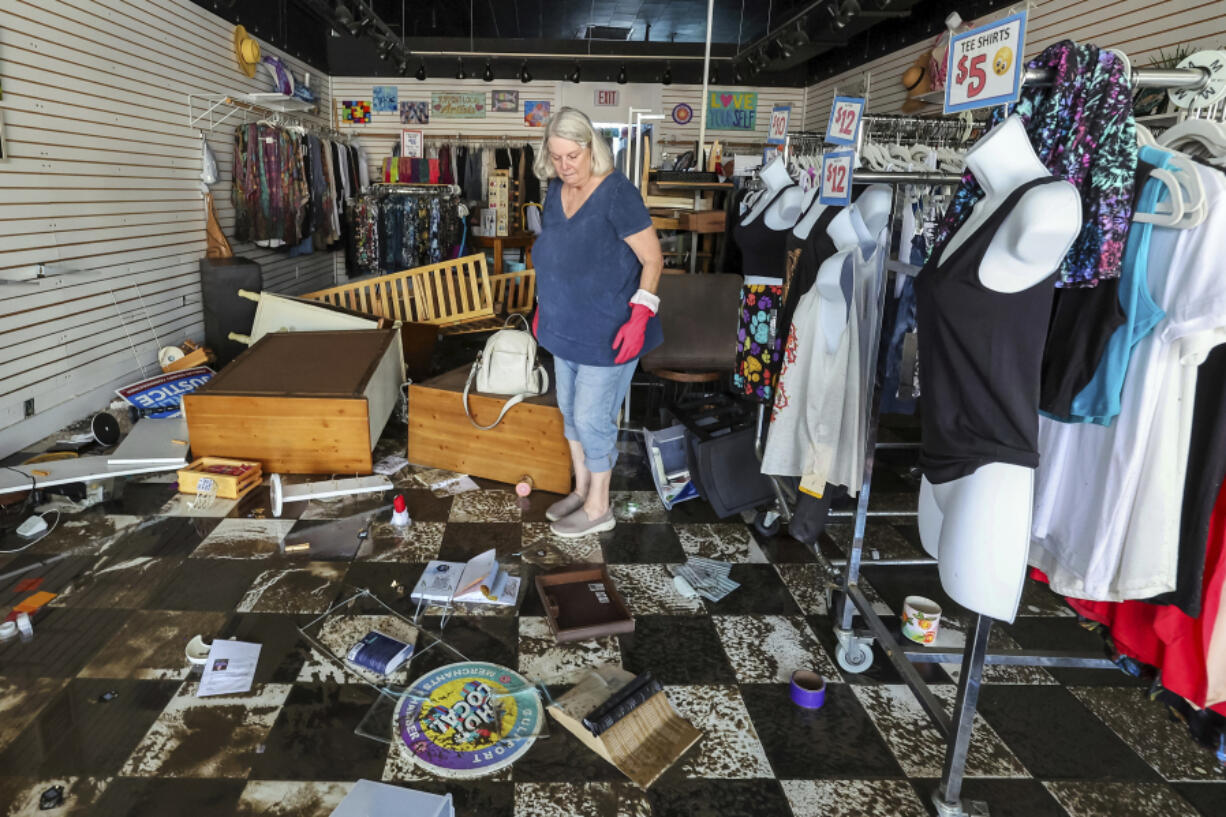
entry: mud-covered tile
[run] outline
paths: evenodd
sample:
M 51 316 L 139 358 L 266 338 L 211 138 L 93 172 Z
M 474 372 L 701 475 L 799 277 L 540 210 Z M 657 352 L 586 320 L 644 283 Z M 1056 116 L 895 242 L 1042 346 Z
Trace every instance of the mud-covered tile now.
M 215 496 L 211 501 L 196 495 L 177 493 L 154 513 L 158 516 L 220 518 L 230 516 L 235 510 L 238 504 L 238 500 L 225 499 Z
M 852 779 L 832 780 L 781 780 L 780 783 L 791 807 L 793 817 L 861 817 L 865 815 L 889 815 L 893 817 L 927 817 L 927 810 L 908 781 L 884 779 L 874 780 Z
M 59 692 L 68 682 L 67 678 L 32 677 L 20 679 L 0 676 L 0 752 L 9 745 Z
M 1134 687 L 1079 687 L 1069 689 L 1083 704 L 1093 712 L 1167 781 L 1226 780 L 1226 772 L 1210 752 L 1205 750 L 1189 737 L 1186 726 L 1170 718 L 1165 707 L 1151 700 L 1140 690 Z
M 908 687 L 895 685 L 865 686 L 854 685 L 853 690 L 903 767 L 908 777 L 940 777 L 946 744 Z M 1007 777 L 1029 777 L 1028 771 L 980 715 L 976 714 L 966 767 L 966 776 Z M 953 685 L 937 685 L 930 687 L 938 699 L 942 700 L 948 711 L 952 711 L 956 690 Z
M 419 639 L 419 649 L 413 660 L 415 678 L 419 677 L 443 666 L 466 660 L 481 660 L 509 667 L 516 667 L 519 637 L 517 620 L 512 617 L 491 617 L 456 615 L 448 619 L 445 627 L 440 627 L 440 618 L 432 616 L 423 616 L 419 623 L 422 633 Z M 434 636 L 442 640 L 439 644 L 428 640 Z
M 213 518 L 185 517 L 151 517 L 143 524 L 137 526 L 126 533 L 105 551 L 105 555 L 116 561 L 137 557 L 168 558 L 182 558 L 190 555 L 216 527 L 220 520 Z
M 359 548 L 356 555 L 358 561 L 407 563 L 426 562 L 437 559 L 447 523 L 414 520 L 408 527 L 399 527 L 386 522 L 376 522 L 371 526 L 368 538 Z
M 738 688 L 734 685 L 704 684 L 666 687 L 667 696 L 676 709 L 704 734 L 699 741 L 678 761 L 677 768 L 681 775 L 691 778 L 715 778 L 723 780 L 774 777 L 771 768 Z
M 416 647 L 418 643 L 418 628 L 398 616 L 390 615 L 352 615 L 337 613 L 306 629 L 318 645 L 331 652 L 331 658 L 314 645 L 310 646 L 309 657 L 298 673 L 297 681 L 308 683 L 332 682 L 341 684 L 357 682 L 407 684 L 415 674 L 411 661 L 385 678 L 360 667 L 351 665 L 344 660 L 347 650 L 373 630 Z
M 705 602 L 708 610 L 714 615 L 757 614 L 798 614 L 802 612 L 772 564 L 732 564 L 729 578 L 741 585 L 718 602 Z
M 655 491 L 610 491 L 610 500 L 615 518 L 619 523 L 660 524 L 669 522 L 668 513 Z
M 1166 817 L 1200 817 L 1195 809 L 1171 787 L 1163 784 L 1089 781 L 1049 781 L 1044 784 L 1070 817 L 1152 817 L 1157 814 Z
M 140 609 L 174 573 L 182 562 L 183 558 L 160 558 L 152 556 L 123 557 L 118 554 L 107 553 L 99 557 L 94 565 L 73 578 L 49 604 L 53 607 L 67 607 L 101 609 Z
M 800 708 L 791 702 L 789 688 L 785 683 L 741 685 L 741 692 L 759 737 L 776 776 L 782 779 L 903 777 L 901 768 L 850 687 L 844 684 L 827 684 L 824 706 L 816 710 Z
M 510 490 L 488 490 L 472 491 L 455 496 L 452 503 L 448 522 L 497 522 L 516 523 L 520 522 L 522 512 L 516 500 L 516 495 Z
M 1140 782 L 1158 782 L 1162 779 L 1122 740 L 1084 705 L 1068 688 L 1061 686 L 1002 686 L 987 684 L 981 688 L 978 710 L 1031 773 L 1040 779 L 1101 779 Z M 1185 732 L 1181 739 L 1191 743 Z
M 481 523 L 472 522 L 456 523 L 447 523 L 437 558 L 446 561 L 464 562 L 491 548 L 495 550 L 498 558 L 503 561 L 520 558 L 512 555 L 522 550 L 522 524 L 497 522 Z
M 1052 795 L 1039 780 L 1012 778 L 984 778 L 964 779 L 961 793 L 963 801 L 978 801 L 987 803 L 991 817 L 1068 817 Z M 911 780 L 923 803 L 934 809 L 933 797 L 940 785 L 940 779 L 929 778 Z
M 362 514 L 390 514 L 392 503 L 392 495 L 390 491 L 378 491 L 373 493 L 349 495 L 325 499 L 313 499 L 305 502 L 299 520 L 313 520 L 342 519 Z
M 1105 657 L 1107 653 L 1104 639 L 1100 633 L 1091 631 L 1079 625 L 1075 618 L 1048 616 L 1019 617 L 1004 627 L 1008 634 L 1025 649 L 1071 651 L 1094 657 Z M 1059 683 L 1071 686 L 1133 686 L 1145 690 L 1149 685 L 1149 681 L 1135 678 L 1113 665 L 1102 668 L 1051 668 L 1047 670 Z
M 237 605 L 236 610 L 242 612 L 302 613 L 320 613 L 326 610 L 336 598 L 346 571 L 346 565 L 326 562 L 309 562 L 301 567 L 265 570 L 254 581 Z
M 144 517 L 126 514 L 105 514 L 92 509 L 84 513 L 67 516 L 34 546 L 28 549 L 26 553 L 43 556 L 69 553 L 86 555 L 106 552 L 115 543 L 127 534 L 148 522 Z
M 626 781 L 623 773 L 588 747 L 577 737 L 550 718 L 548 725 L 548 736 L 537 740 L 525 755 L 512 766 L 512 778 L 517 783 L 533 782 L 596 781 Z
M 603 664 L 621 664 L 621 655 L 617 638 L 609 637 L 557 644 L 545 618 L 522 616 L 519 621 L 518 670 L 528 678 L 548 684 L 574 684 L 591 668 Z
M 1058 684 L 1055 679 L 1045 668 L 1034 666 L 1010 666 L 989 664 L 984 667 L 982 676 L 984 684 L 1007 684 L 1011 685 L 1032 684 Z M 943 611 L 936 639 L 931 646 L 935 649 L 963 650 L 973 627 L 973 614 L 962 610 Z M 989 650 L 994 651 L 1020 650 L 1020 645 L 1000 626 L 994 626 L 989 634 Z M 961 663 L 949 663 L 940 665 L 955 683 L 960 679 Z
M 47 809 L 40 809 L 40 798 L 43 792 L 53 787 L 61 787 L 63 804 L 53 810 L 56 817 L 79 817 L 89 813 L 111 781 L 108 777 L 85 776 L 37 777 L 22 776 L 18 777 L 0 777 L 0 803 L 5 803 L 4 817 L 36 817 L 46 814 Z
M 565 538 L 554 535 L 551 531 L 549 523 L 524 523 L 522 533 L 522 558 L 524 562 L 546 568 L 552 568 L 575 564 L 600 563 L 604 561 L 604 557 L 601 542 L 601 535 L 595 534 L 574 538 Z
M 550 782 L 546 783 L 516 783 L 515 788 L 515 817 L 617 817 L 616 800 L 610 783 L 574 783 Z
M 115 774 L 175 693 L 179 685 L 176 681 L 138 681 L 118 679 L 86 679 L 76 678 L 56 695 L 0 755 L 0 767 L 5 773 L 43 776 L 68 775 L 106 776 Z
M 1172 786 L 1183 798 L 1195 806 L 1204 817 L 1226 817 L 1226 783 L 1213 782 L 1215 783 L 1186 783 L 1176 784 Z
M 610 564 L 608 568 L 611 577 L 632 615 L 699 615 L 706 610 L 703 599 L 683 597 L 675 588 L 672 576 L 663 564 Z
M 874 523 L 866 526 L 862 557 L 866 563 L 880 559 L 923 558 L 926 554 L 900 533 L 895 525 Z M 842 523 L 828 524 L 824 532 L 844 555 L 850 552 L 854 530 L 853 525 Z
M 192 665 L 185 656 L 186 645 L 196 635 L 201 635 L 206 642 L 212 642 L 225 623 L 227 616 L 221 612 L 142 610 L 133 613 L 118 632 L 98 651 L 93 660 L 80 671 L 79 677 L 144 679 L 149 680 L 183 680 L 192 671 Z
M 1036 581 L 1029 581 L 1024 584 L 1017 616 L 1043 616 L 1065 618 L 1075 618 L 1076 614 L 1062 596 L 1052 592 L 1047 584 Z
M 70 677 L 75 675 L 122 624 L 130 614 L 129 610 L 57 608 L 43 608 L 32 617 L 35 632 L 32 641 L 26 642 L 16 638 L 0 644 L 0 668 L 9 680 L 48 677 Z
M 264 748 L 251 758 L 250 779 L 286 780 L 292 777 L 311 780 L 337 780 L 376 779 L 381 773 L 386 757 L 386 745 L 354 733 L 354 729 L 380 694 L 367 684 L 316 684 L 294 684 L 285 699 L 271 729 L 261 741 Z
M 233 814 L 245 782 L 237 779 L 215 779 L 151 778 L 145 777 L 113 779 L 91 813 L 91 817 L 165 817 L 170 803 L 175 817 L 210 817 Z
M 238 817 L 329 817 L 353 786 L 354 781 L 317 781 L 296 779 L 292 780 L 254 780 L 248 781 L 241 794 L 234 813 Z
M 829 582 L 826 573 L 819 563 L 809 563 L 805 564 L 775 564 L 774 568 L 803 613 L 807 615 L 826 615 L 828 611 L 826 593 L 826 588 Z
M 299 676 L 302 667 L 309 658 L 311 648 L 298 630 L 298 626 L 307 626 L 315 616 L 307 614 L 298 615 L 258 613 L 232 615 L 220 637 L 261 644 L 261 648 L 254 683 L 287 683 L 295 681 Z
M 839 679 L 838 672 L 831 658 L 826 653 L 802 616 L 747 615 L 743 616 L 712 615 L 711 619 L 740 683 L 789 683 L 793 671 L 801 669 L 813 669 L 827 679 Z
M 145 605 L 146 609 L 232 611 L 254 580 L 265 568 L 265 561 L 255 559 L 189 559 L 182 563 L 162 586 L 149 599 Z
M 294 519 L 250 519 L 228 518 L 220 520 L 215 528 L 191 554 L 192 558 L 237 559 L 263 559 L 278 553 L 281 543 L 294 525 Z
M 256 684 L 249 693 L 232 696 L 196 697 L 197 684 L 188 682 L 182 685 L 121 769 L 120 775 L 135 777 L 246 778 L 259 747 L 263 744 L 291 688 L 288 684 Z
M 737 780 L 695 780 L 666 777 L 654 785 L 647 792 L 653 817 L 722 817 L 734 815 L 788 815 L 789 806 L 778 781 L 763 779 Z
M 173 478 L 170 482 L 158 482 L 146 479 L 139 481 L 132 479 L 116 481 L 116 496 L 102 503 L 108 512 L 144 516 L 155 515 L 177 492 L 177 472 L 171 471 L 166 475 Z
M 664 524 L 645 524 L 625 522 L 618 524 L 613 531 L 599 535 L 605 554 L 605 560 L 611 563 L 679 563 L 685 561 L 686 556 L 673 525 Z
M 636 627 L 633 633 L 618 636 L 622 649 L 623 664 L 626 669 L 636 674 L 647 671 L 664 684 L 735 684 L 736 676 L 720 644 L 719 638 L 709 617 L 685 616 L 652 616 L 636 617 Z
M 710 523 L 706 524 L 677 524 L 676 529 L 682 547 L 686 554 L 692 556 L 701 556 L 717 560 L 732 562 L 767 563 L 767 559 L 753 538 L 748 527 L 740 523 Z

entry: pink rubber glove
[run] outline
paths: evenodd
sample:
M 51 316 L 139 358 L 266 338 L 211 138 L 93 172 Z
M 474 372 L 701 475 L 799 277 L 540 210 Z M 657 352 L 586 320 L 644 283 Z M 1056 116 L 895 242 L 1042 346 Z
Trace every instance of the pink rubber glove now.
M 534 315 L 532 323 L 532 333 L 534 337 L 539 338 L 539 326 L 540 308 L 539 304 L 534 311 Z
M 634 359 L 642 349 L 645 339 L 645 334 L 648 321 L 654 314 L 649 308 L 641 304 L 632 304 L 632 312 L 628 321 L 620 327 L 611 346 L 615 350 L 620 349 L 614 363 L 619 365 Z

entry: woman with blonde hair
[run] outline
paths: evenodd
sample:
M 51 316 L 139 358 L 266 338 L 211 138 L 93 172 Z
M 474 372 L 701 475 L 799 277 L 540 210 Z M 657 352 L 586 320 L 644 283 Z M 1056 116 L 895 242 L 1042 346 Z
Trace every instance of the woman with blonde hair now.
M 617 419 L 639 356 L 662 343 L 656 288 L 664 266 L 659 241 L 639 191 L 623 174 L 614 170 L 611 150 L 583 112 L 565 106 L 547 121 L 534 168 L 537 176 L 548 183 L 542 215 L 542 230 L 533 247 L 538 303 L 532 326 L 540 344 L 554 355 L 558 401 L 575 471 L 575 491 L 546 510 L 556 536 L 573 537 L 610 530 L 616 525 L 608 497 L 612 470 L 616 459 Z

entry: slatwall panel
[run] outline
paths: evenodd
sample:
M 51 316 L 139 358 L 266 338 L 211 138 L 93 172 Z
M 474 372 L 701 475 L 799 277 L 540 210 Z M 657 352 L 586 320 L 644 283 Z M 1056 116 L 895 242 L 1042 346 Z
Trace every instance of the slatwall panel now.
M 776 105 L 792 105 L 791 126 L 795 130 L 806 117 L 806 88 L 756 88 L 744 86 L 726 86 L 714 85 L 709 90 L 725 90 L 737 93 L 757 91 L 758 97 L 757 113 L 754 132 L 742 131 L 707 130 L 706 140 L 720 139 L 723 143 L 743 143 L 747 145 L 764 146 L 768 132 L 771 110 Z M 662 100 L 665 120 L 655 125 L 664 143 L 675 141 L 687 141 L 692 145 L 698 139 L 702 106 L 702 85 L 673 85 L 663 87 Z M 690 124 L 683 126 L 675 124 L 670 116 L 675 105 L 685 102 L 693 108 L 694 114 Z
M 441 139 L 458 135 L 496 139 L 506 137 L 513 143 L 538 142 L 541 129 L 524 126 L 523 105 L 525 101 L 548 101 L 553 109 L 557 106 L 557 83 L 549 82 L 520 83 L 516 80 L 487 83 L 479 79 L 458 80 L 442 78 L 419 81 L 413 78 L 334 77 L 332 81 L 333 102 L 339 127 L 344 133 L 353 134 L 366 151 L 371 165 L 372 175 L 381 170 L 383 160 L 391 155 L 403 129 L 421 129 L 425 134 L 428 147 L 432 142 L 431 137 Z M 401 124 L 399 113 L 372 113 L 370 124 L 361 125 L 342 123 L 341 102 L 345 100 L 365 100 L 373 103 L 373 89 L 375 85 L 397 85 L 399 101 L 430 101 L 433 92 L 484 92 L 488 106 L 492 90 L 510 90 L 519 92 L 519 111 L 501 113 L 489 111 L 484 119 L 432 119 L 427 125 Z M 470 65 L 469 70 L 480 70 L 480 65 Z
M 1169 50 L 1185 42 L 1195 49 L 1216 48 L 1224 43 L 1222 32 L 1226 27 L 1226 3 L 1221 0 L 1047 0 L 1031 13 L 1026 49 L 1028 59 L 1053 43 L 1066 39 L 1125 50 L 1136 69 L 1159 57 L 1159 50 Z M 806 129 L 824 129 L 836 87 L 846 89 L 859 84 L 865 70 L 872 71 L 869 112 L 896 114 L 907 95 L 901 84 L 901 75 L 931 41 L 926 41 L 879 58 L 865 66 L 810 86 Z
M 21 276 L 46 263 L 77 272 L 40 287 L 0 285 L 0 454 L 14 450 L 101 405 L 110 391 L 140 371 L 132 352 L 154 372 L 157 346 L 203 335 L 198 263 L 205 248 L 199 132 L 188 127 L 187 94 L 269 91 L 272 83 L 262 71 L 252 80 L 239 71 L 233 55 L 233 26 L 186 0 L 1 0 L 0 75 L 10 161 L 0 164 L 0 275 Z M 310 291 L 333 283 L 334 254 L 320 253 L 295 259 L 249 246 L 235 245 L 235 252 L 263 264 L 267 288 L 285 292 Z M 213 189 L 225 232 L 233 229 L 229 192 L 233 126 L 228 123 L 209 137 L 220 164 L 221 180 Z M 327 76 L 312 82 L 328 111 Z M 37 415 L 23 421 L 23 402 L 33 397 Z M 300 76 L 304 66 L 280 53 Z

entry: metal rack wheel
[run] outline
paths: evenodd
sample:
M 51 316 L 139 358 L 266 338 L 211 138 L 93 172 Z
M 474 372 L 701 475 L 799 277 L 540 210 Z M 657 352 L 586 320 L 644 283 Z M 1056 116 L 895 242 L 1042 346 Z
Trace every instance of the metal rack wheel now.
M 852 640 L 850 644 L 850 650 L 842 644 L 837 645 L 835 656 L 838 665 L 844 670 L 853 674 L 858 674 L 868 669 L 873 664 L 873 656 L 870 644 Z

